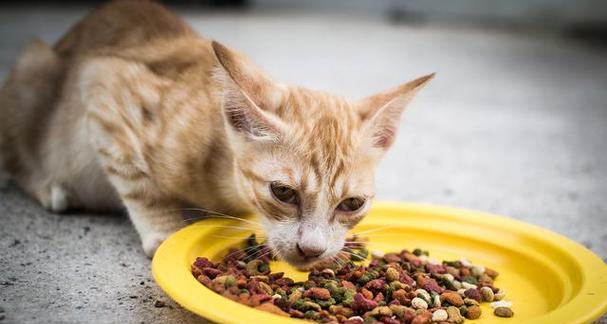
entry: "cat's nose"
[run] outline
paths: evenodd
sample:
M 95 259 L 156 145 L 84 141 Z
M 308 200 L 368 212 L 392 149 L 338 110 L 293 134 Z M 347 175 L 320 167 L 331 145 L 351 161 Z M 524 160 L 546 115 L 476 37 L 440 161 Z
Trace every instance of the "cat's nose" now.
M 326 248 L 315 245 L 305 245 L 297 244 L 297 248 L 299 253 L 303 256 L 309 258 L 317 257 L 323 254 L 326 250 Z

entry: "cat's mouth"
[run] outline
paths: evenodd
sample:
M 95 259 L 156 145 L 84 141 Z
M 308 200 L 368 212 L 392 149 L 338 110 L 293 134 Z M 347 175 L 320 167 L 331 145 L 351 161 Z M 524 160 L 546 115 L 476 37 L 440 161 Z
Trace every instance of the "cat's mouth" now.
M 324 253 L 321 255 L 312 257 L 306 256 L 301 253 L 295 249 L 295 251 L 291 251 L 288 253 L 281 253 L 280 258 L 299 270 L 305 271 L 309 270 L 318 264 L 331 261 L 333 258 L 334 254 L 328 253 Z

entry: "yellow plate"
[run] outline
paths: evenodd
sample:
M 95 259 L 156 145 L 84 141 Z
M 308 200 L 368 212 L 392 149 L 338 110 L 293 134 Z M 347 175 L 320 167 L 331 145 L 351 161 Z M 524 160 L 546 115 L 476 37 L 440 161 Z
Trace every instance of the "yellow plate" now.
M 387 252 L 418 247 L 430 251 L 430 256 L 440 260 L 458 259 L 464 257 L 476 264 L 488 266 L 501 272 L 495 284 L 507 292 L 507 300 L 512 300 L 515 317 L 510 319 L 496 318 L 487 304 L 482 305 L 483 315 L 473 323 L 586 323 L 598 318 L 607 311 L 607 266 L 600 258 L 582 246 L 564 237 L 544 229 L 507 218 L 484 213 L 451 208 L 401 203 L 376 203 L 371 212 L 352 232 L 368 231 L 370 249 Z M 239 244 L 251 231 L 244 222 L 226 219 L 208 219 L 191 225 L 177 232 L 164 242 L 157 251 L 152 264 L 153 276 L 160 287 L 173 299 L 187 309 L 199 315 L 219 323 L 245 323 L 254 319 L 258 323 L 302 323 L 302 320 L 289 319 L 247 307 L 216 294 L 199 283 L 190 273 L 190 266 L 197 256 L 206 256 L 217 261 L 224 256 L 228 248 Z M 297 271 L 283 263 L 277 262 L 271 266 L 274 271 L 283 271 L 292 278 L 305 278 L 305 274 Z

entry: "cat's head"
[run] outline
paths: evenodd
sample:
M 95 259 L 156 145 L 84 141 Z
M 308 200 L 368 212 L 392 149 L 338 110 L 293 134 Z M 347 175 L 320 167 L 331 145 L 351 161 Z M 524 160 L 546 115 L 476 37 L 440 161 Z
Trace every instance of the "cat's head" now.
M 374 176 L 377 163 L 394 141 L 403 109 L 413 97 L 434 75 L 429 75 L 356 102 L 351 102 L 328 94 L 276 83 L 245 57 L 215 42 L 213 48 L 221 66 L 216 76 L 223 84 L 223 110 L 230 143 L 235 151 L 235 171 L 242 193 L 257 210 L 264 225 L 269 244 L 281 258 L 296 266 L 305 267 L 319 260 L 334 256 L 343 248 L 346 233 L 368 213 L 375 193 Z

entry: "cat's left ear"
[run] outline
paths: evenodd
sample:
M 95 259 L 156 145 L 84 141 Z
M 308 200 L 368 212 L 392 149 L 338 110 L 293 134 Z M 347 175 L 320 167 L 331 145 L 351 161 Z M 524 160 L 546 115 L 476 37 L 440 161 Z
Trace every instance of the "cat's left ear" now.
M 284 91 L 282 87 L 274 81 L 245 56 L 238 53 L 213 40 L 212 44 L 213 50 L 221 67 L 215 74 L 215 78 L 223 84 L 223 109 L 227 122 L 232 129 L 245 138 L 257 140 L 266 140 L 275 141 L 284 132 L 285 126 L 275 113 L 282 101 Z
M 363 99 L 354 105 L 362 119 L 365 130 L 365 134 L 368 138 L 372 147 L 385 151 L 391 146 L 395 139 L 400 122 L 400 117 L 404 109 L 418 92 L 436 75 L 432 73 L 386 91 L 371 96 Z

